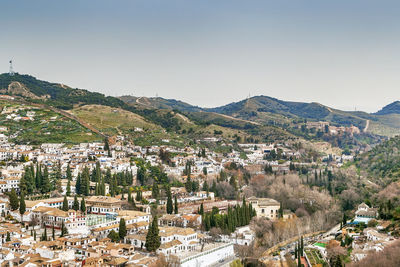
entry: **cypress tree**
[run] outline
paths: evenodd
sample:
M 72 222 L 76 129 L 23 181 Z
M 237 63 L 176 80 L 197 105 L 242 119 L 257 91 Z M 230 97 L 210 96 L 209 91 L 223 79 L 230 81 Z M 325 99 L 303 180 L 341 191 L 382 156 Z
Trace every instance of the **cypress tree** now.
M 70 165 L 68 162 L 66 173 L 66 176 L 67 180 L 70 180 L 68 181 L 72 180 L 72 175 L 70 167 Z
M 146 238 L 146 249 L 150 252 L 155 252 L 160 246 L 160 242 L 159 231 L 158 226 L 157 217 L 156 215 L 153 219 L 151 226 L 148 231 Z
M 55 229 L 53 224 L 52 229 L 52 239 L 54 242 L 55 238 Z
M 204 209 L 203 204 L 202 202 L 200 206 L 199 213 L 200 215 L 204 216 Z
M 158 184 L 154 181 L 152 188 L 152 198 L 153 198 L 157 200 L 158 200 L 159 196 L 159 191 Z
M 126 224 L 124 218 L 121 218 L 119 224 L 119 233 L 118 233 L 121 240 L 123 240 L 127 233 L 126 226 Z
M 43 193 L 47 193 L 51 191 L 51 187 L 50 183 L 48 170 L 47 166 L 45 166 L 41 183 L 41 192 Z
M 11 237 L 9 232 L 7 230 L 6 242 L 7 242 L 11 241 Z
M 79 209 L 79 202 L 77 198 L 77 195 L 75 195 L 74 198 L 73 207 L 72 205 L 73 210 L 78 211 Z
M 35 180 L 36 188 L 38 191 L 41 187 L 42 176 L 41 169 L 41 164 L 40 166 L 38 162 L 36 165 L 36 171 Z
M 192 182 L 190 177 L 189 175 L 185 184 L 185 188 L 187 192 L 187 193 L 191 193 L 193 188 Z
M 19 206 L 19 210 L 21 217 L 21 223 L 23 220 L 23 214 L 24 214 L 26 210 L 26 206 L 24 196 L 24 195 L 22 192 L 20 199 Z
M 47 241 L 47 228 L 45 227 L 42 237 L 42 241 Z
M 82 213 L 86 213 L 86 209 L 85 200 L 83 196 L 80 204 L 80 209 Z
M 64 198 L 62 208 L 63 211 L 68 211 L 69 210 L 67 197 L 65 195 Z
M 36 230 L 34 230 L 33 237 L 34 237 L 34 241 L 38 240 L 37 239 L 36 232 Z
M 301 246 L 300 255 L 303 256 L 304 250 L 303 236 L 301 236 Z
M 167 189 L 167 197 L 166 210 L 168 214 L 172 214 L 174 209 L 173 206 L 172 197 L 171 192 L 169 186 Z
M 70 196 L 71 192 L 71 181 L 69 180 L 67 181 L 66 194 L 68 196 Z
M 86 196 L 90 195 L 89 194 L 90 184 L 90 178 L 89 169 L 86 167 L 85 167 L 81 176 L 80 193 Z
M 176 194 L 174 197 L 174 213 L 177 214 L 178 214 L 178 204 Z
M 67 228 L 66 228 L 63 220 L 62 223 L 60 237 L 63 237 L 68 234 Z
M 19 206 L 19 202 L 18 197 L 16 193 L 14 188 L 12 188 L 11 192 L 9 194 L 9 199 L 11 210 L 17 210 Z
M 297 243 L 298 249 L 298 259 L 297 257 L 298 261 L 298 267 L 301 267 L 302 266 L 301 262 L 301 258 L 300 245 L 301 244 Z
M 77 177 L 75 189 L 76 194 L 81 194 L 81 174 L 79 173 Z

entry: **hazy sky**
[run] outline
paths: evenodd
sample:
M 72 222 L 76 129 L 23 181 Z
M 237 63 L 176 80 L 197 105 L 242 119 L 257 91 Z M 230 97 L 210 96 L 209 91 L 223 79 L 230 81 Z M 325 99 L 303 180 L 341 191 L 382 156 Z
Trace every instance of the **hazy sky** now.
M 243 1 L 227 0 L 158 0 L 91 0 L 62 1 L 46 0 L 0 0 L 0 72 L 8 72 L 8 60 L 13 58 L 15 71 L 30 74 L 42 79 L 100 92 L 114 96 L 128 94 L 139 96 L 158 96 L 178 99 L 200 106 L 212 107 L 243 99 L 248 95 L 267 95 L 286 100 L 317 102 L 340 109 L 375 111 L 400 97 L 400 1 L 304 0 Z

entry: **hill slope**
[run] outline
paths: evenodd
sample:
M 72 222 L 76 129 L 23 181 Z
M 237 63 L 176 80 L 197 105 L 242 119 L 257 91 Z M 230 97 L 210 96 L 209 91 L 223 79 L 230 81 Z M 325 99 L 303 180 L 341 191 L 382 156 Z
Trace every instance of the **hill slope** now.
M 393 103 L 392 107 L 383 108 L 384 111 L 373 114 L 359 111 L 355 112 L 343 111 L 325 106 L 315 102 L 309 103 L 284 101 L 274 98 L 266 96 L 257 96 L 237 102 L 214 108 L 201 108 L 179 101 L 160 98 L 138 98 L 130 96 L 124 96 L 119 99 L 134 105 L 173 110 L 177 110 L 189 114 L 188 116 L 199 117 L 203 118 L 208 117 L 215 121 L 215 113 L 229 116 L 251 122 L 255 122 L 264 125 L 270 125 L 281 126 L 290 124 L 294 121 L 327 121 L 336 126 L 349 126 L 353 125 L 368 132 L 384 136 L 394 136 L 400 134 L 400 104 Z M 399 114 L 396 114 L 396 108 L 399 108 Z M 195 114 L 199 112 L 203 112 L 203 114 Z M 390 108 L 391 112 L 387 111 Z
M 400 114 L 400 101 L 396 101 L 392 103 L 382 108 L 382 109 L 375 113 L 377 115 L 397 114 Z

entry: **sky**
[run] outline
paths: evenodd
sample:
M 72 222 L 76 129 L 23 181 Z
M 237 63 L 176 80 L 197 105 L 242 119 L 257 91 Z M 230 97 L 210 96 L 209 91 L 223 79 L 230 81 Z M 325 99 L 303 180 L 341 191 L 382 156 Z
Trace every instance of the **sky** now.
M 339 109 L 373 112 L 392 102 L 400 99 L 400 1 L 340 0 L 331 1 L 317 0 L 264 0 L 260 1 L 212 0 L 73 0 L 66 1 L 42 0 L 1 0 L 0 5 L 0 72 L 8 72 L 8 60 L 13 59 L 15 71 L 53 82 L 57 82 L 114 96 L 125 95 L 172 98 L 203 107 L 215 107 L 244 99 L 248 96 L 265 95 L 292 101 L 316 102 Z

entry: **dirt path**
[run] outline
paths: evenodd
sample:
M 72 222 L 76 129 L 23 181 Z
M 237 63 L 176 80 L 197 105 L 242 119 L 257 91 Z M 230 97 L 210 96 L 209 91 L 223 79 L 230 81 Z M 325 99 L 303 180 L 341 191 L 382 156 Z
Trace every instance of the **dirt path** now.
M 366 125 L 363 131 L 363 132 L 367 132 L 370 122 L 370 120 L 366 120 Z
M 228 119 L 237 120 L 235 121 L 240 121 L 253 124 L 256 125 L 262 125 L 259 123 L 255 122 L 242 119 L 237 118 L 227 115 L 219 113 L 212 112 L 215 114 L 219 115 Z

